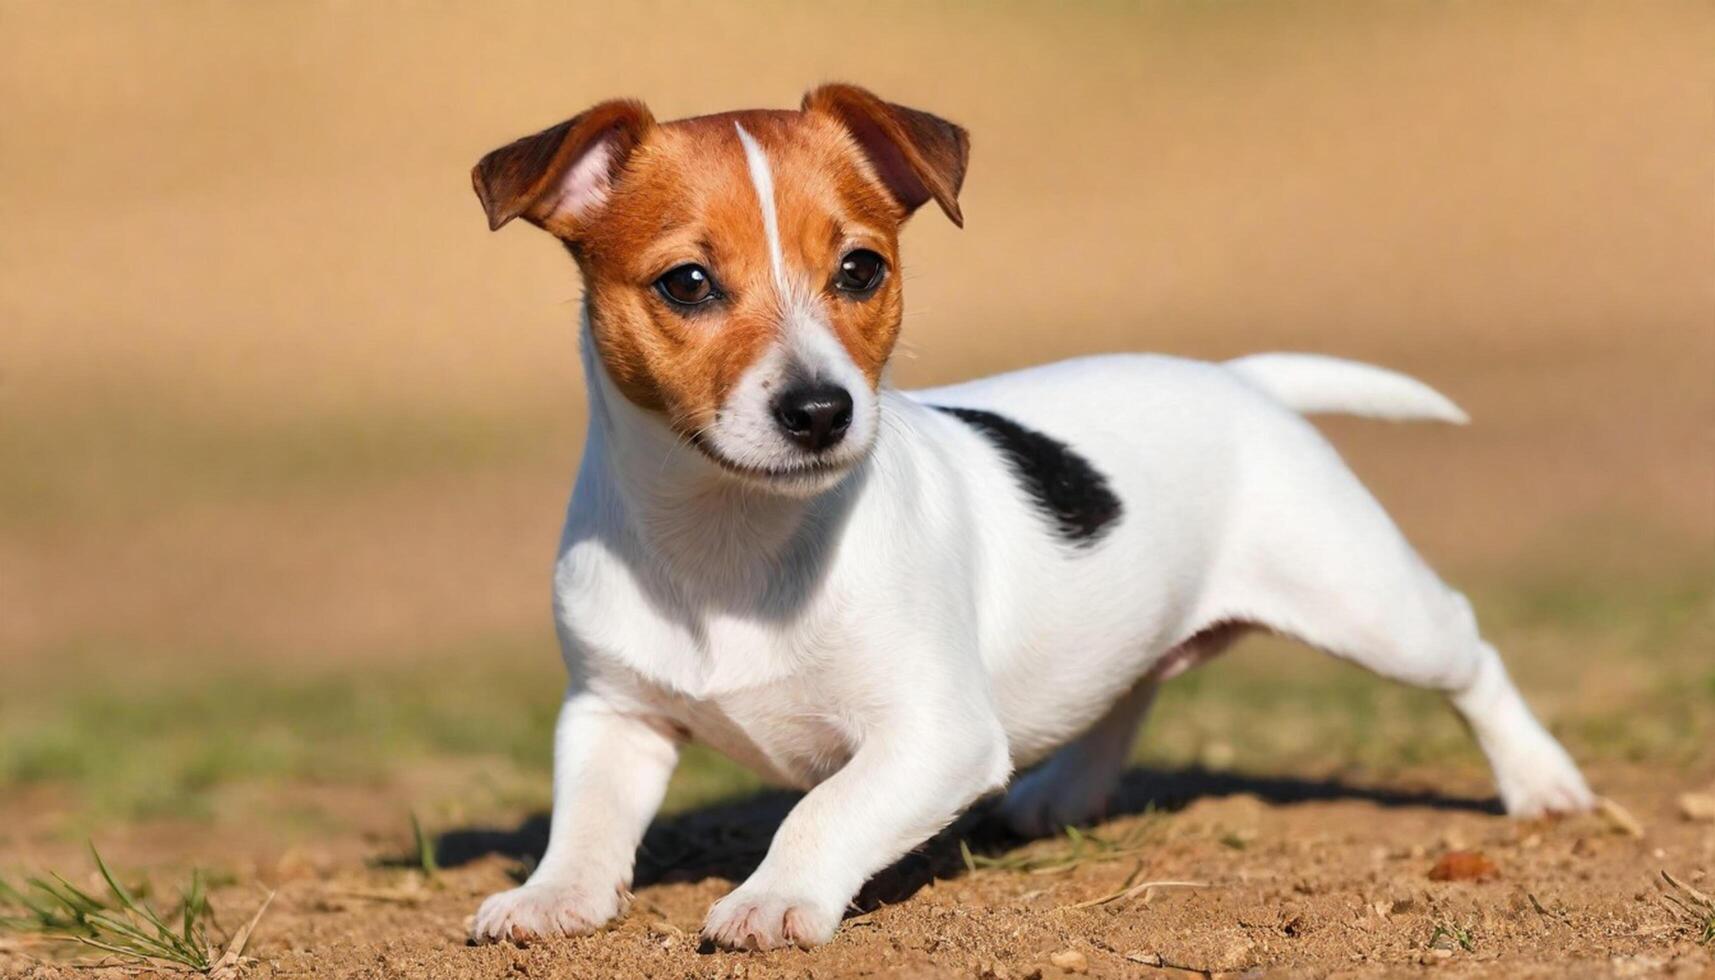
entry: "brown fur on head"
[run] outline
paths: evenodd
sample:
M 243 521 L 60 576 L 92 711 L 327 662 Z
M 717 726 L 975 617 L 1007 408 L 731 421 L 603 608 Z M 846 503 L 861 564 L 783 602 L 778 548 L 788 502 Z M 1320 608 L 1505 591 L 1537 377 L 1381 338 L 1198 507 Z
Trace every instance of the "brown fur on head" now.
M 933 199 L 954 222 L 963 223 L 957 200 L 969 151 L 964 130 L 927 113 L 887 103 L 861 88 L 834 84 L 808 92 L 799 111 L 753 110 L 658 123 L 640 102 L 604 102 L 556 126 L 489 153 L 473 170 L 473 183 L 494 229 L 520 216 L 564 240 L 579 264 L 587 289 L 592 343 L 603 368 L 626 400 L 655 412 L 721 462 L 764 473 L 851 462 L 873 436 L 875 394 L 898 333 L 902 311 L 897 242 L 899 226 L 920 206 Z M 768 392 L 814 381 L 857 388 L 849 444 L 809 456 L 767 423 Z M 882 274 L 870 290 L 852 290 L 852 260 L 860 249 L 879 255 Z M 702 288 L 689 266 L 703 271 L 710 298 L 688 306 L 673 298 Z M 677 270 L 685 290 L 663 287 L 663 277 Z

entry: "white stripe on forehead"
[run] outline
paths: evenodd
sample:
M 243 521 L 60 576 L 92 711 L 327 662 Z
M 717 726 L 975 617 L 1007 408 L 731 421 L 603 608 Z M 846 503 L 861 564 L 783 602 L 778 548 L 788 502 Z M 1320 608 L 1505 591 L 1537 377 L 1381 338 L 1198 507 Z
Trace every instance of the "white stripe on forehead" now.
M 772 171 L 763 149 L 741 124 L 735 122 L 735 129 L 745 152 L 748 168 L 759 203 L 776 287 L 784 317 L 778 350 L 785 356 L 763 363 L 763 371 L 806 372 L 809 377 L 832 380 L 848 390 L 865 405 L 869 390 L 866 380 L 817 307 L 813 289 L 794 289 L 787 275 L 780 237 Z
M 740 123 L 734 122 L 735 128 L 744 150 L 750 175 L 757 195 L 763 220 L 766 239 L 770 253 L 773 277 L 784 299 L 788 291 L 779 232 L 771 169 L 762 148 Z

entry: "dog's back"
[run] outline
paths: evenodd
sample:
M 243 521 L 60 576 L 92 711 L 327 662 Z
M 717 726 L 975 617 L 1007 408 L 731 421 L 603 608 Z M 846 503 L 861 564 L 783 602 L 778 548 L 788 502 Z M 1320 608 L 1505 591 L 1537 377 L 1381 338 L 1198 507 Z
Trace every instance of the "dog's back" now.
M 899 407 L 957 458 L 969 477 L 961 486 L 983 529 L 971 568 L 982 580 L 978 591 L 984 656 L 1017 761 L 1026 765 L 1089 725 L 1120 693 L 1186 640 L 1225 622 L 1255 620 L 1265 604 L 1256 587 L 1255 531 L 1264 512 L 1283 501 L 1316 502 L 1366 494 L 1319 433 L 1247 372 L 1224 365 L 1162 356 L 1130 354 L 1080 358 L 909 394 Z M 1368 366 L 1334 361 L 1360 382 L 1412 381 Z M 1320 406 L 1339 403 L 1338 388 L 1319 392 Z

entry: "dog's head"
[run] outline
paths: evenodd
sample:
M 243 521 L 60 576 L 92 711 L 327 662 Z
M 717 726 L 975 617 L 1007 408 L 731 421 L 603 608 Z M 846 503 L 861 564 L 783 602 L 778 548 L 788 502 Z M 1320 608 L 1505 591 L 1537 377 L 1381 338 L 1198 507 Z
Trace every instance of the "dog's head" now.
M 716 464 L 739 477 L 790 492 L 824 487 L 866 452 L 878 430 L 878 386 L 899 331 L 902 311 L 898 229 L 917 208 L 933 199 L 954 223 L 963 224 L 957 201 L 969 145 L 964 129 L 932 115 L 889 103 L 856 86 L 828 85 L 807 93 L 799 111 L 754 110 L 657 123 L 641 102 L 611 101 L 487 154 L 473 170 L 473 183 L 494 229 L 519 216 L 561 238 L 580 265 L 588 293 L 591 339 L 605 370 L 625 399 L 660 416 Z

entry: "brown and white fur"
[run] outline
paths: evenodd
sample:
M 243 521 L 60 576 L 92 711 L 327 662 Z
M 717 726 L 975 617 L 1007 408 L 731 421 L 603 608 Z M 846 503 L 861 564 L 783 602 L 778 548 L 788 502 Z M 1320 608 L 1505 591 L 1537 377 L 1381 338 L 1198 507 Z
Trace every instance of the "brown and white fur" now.
M 610 102 L 484 156 L 472 176 L 493 228 L 520 216 L 559 237 L 577 261 L 585 286 L 581 341 L 591 410 L 587 442 L 554 573 L 555 616 L 570 678 L 557 728 L 551 844 L 527 884 L 484 901 L 471 926 L 476 940 L 516 940 L 593 931 L 624 911 L 636 849 L 686 739 L 703 740 L 775 781 L 809 790 L 783 823 L 757 872 L 710 910 L 704 934 L 727 948 L 826 942 L 861 884 L 1023 768 L 1001 810 L 1020 831 L 1039 832 L 1100 815 L 1157 684 L 1250 625 L 1287 633 L 1395 679 L 1445 691 L 1489 757 L 1507 810 L 1522 815 L 1586 808 L 1593 799 L 1571 760 L 1531 715 L 1461 597 L 1440 582 L 1300 412 L 1337 411 L 1383 418 L 1464 420 L 1456 406 L 1416 381 L 1378 368 L 1310 355 L 1264 354 L 1218 365 L 1139 354 L 1084 358 L 928 392 L 898 392 L 885 379 L 902 316 L 898 230 L 931 200 L 956 223 L 969 143 L 959 126 L 844 84 L 812 90 L 797 111 L 755 110 L 658 123 L 639 102 Z

